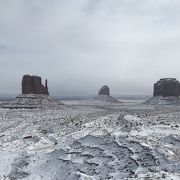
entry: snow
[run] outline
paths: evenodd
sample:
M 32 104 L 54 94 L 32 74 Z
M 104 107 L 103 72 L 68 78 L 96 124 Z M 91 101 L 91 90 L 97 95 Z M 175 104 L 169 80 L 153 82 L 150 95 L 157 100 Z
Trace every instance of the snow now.
M 52 106 L 50 101 L 41 107 L 32 109 L 8 109 L 0 108 L 0 179 L 53 180 L 59 179 L 80 180 L 103 180 L 110 179 L 114 180 L 125 179 L 180 179 L 180 116 L 179 107 L 175 106 L 167 107 L 156 107 L 148 105 L 127 105 L 126 103 L 112 104 L 105 102 L 101 102 L 94 100 L 89 100 L 81 102 L 78 101 L 74 102 L 70 101 L 63 105 Z
M 157 97 L 154 97 L 146 101 L 145 104 L 149 105 L 160 106 L 158 105 L 163 106 L 176 106 L 178 105 L 179 107 L 180 103 L 180 99 L 179 97 L 175 97 L 171 96 L 169 97 L 155 96 Z
M 41 95 L 33 94 L 22 94 L 18 96 L 15 99 L 10 102 L 7 103 L 3 103 L 1 106 L 4 108 L 14 108 L 18 109 L 19 108 L 26 108 L 30 109 L 46 107 L 51 108 L 55 108 L 61 105 L 63 105 L 63 103 L 57 101 L 48 95 L 40 94 Z

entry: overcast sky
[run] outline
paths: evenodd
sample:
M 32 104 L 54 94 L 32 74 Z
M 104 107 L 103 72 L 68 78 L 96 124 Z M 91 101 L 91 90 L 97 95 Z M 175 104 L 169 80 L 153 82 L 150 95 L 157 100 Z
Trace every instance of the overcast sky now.
M 180 81 L 180 0 L 0 0 L 0 95 L 7 94 L 20 94 L 21 90 L 21 79 L 24 74 L 37 75 L 48 79 L 50 93 L 53 95 L 95 95 L 101 86 L 106 84 L 110 86 L 112 95 L 127 94 L 152 94 L 153 83 L 162 77 L 175 77 Z

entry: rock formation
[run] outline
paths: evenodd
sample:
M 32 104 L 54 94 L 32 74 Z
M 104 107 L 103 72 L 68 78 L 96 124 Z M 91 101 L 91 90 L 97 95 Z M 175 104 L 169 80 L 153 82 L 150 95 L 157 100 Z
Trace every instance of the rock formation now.
M 101 95 L 105 95 L 110 96 L 110 91 L 109 87 L 105 85 L 106 86 L 101 87 L 101 89 L 100 89 L 98 94 Z
M 24 75 L 22 81 L 22 94 L 44 94 L 49 95 L 47 83 L 47 79 L 45 82 L 45 86 L 42 84 L 41 77 L 36 76 Z
M 157 83 L 154 84 L 154 97 L 159 96 L 167 97 L 172 96 L 176 97 L 180 96 L 180 85 L 179 81 L 178 81 L 174 78 L 162 78 L 164 79 L 160 79 Z
M 18 96 L 14 99 L 13 100 L 6 103 L 1 104 L 2 109 L 3 108 L 16 109 L 23 109 L 27 108 L 27 109 L 46 108 L 58 108 L 62 106 L 64 104 L 54 99 L 50 96 L 49 95 L 47 83 L 47 79 L 45 82 L 45 85 L 42 84 L 41 79 L 40 77 L 36 76 L 24 75 L 22 81 L 22 94 Z
M 114 98 L 110 96 L 110 90 L 108 86 L 106 85 L 104 86 L 102 86 L 100 90 L 98 92 L 98 96 L 95 97 L 95 99 L 101 101 L 101 102 L 112 103 L 121 103 L 121 102 Z

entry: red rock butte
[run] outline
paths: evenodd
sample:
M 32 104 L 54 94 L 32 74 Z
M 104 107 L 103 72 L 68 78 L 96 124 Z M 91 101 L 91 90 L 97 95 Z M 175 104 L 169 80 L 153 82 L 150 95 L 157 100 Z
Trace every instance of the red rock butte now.
M 49 95 L 48 89 L 47 80 L 45 80 L 45 85 L 42 84 L 42 82 L 41 77 L 37 76 L 24 75 L 22 81 L 22 94 L 44 94 Z

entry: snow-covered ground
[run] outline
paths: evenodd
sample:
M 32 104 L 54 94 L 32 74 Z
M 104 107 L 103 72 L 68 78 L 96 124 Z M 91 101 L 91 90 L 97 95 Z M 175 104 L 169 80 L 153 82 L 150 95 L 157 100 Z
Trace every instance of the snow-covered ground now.
M 49 106 L 45 108 L 35 109 L 0 109 L 0 179 L 9 180 L 21 179 L 32 180 L 104 180 L 111 179 L 115 180 L 132 179 L 170 179 L 180 179 L 180 107 L 176 106 L 172 107 L 155 107 L 143 104 L 143 105 L 134 104 L 130 105 L 123 103 L 116 104 L 102 103 L 97 103 L 90 101 L 82 102 L 64 101 L 63 103 L 68 105 L 63 105 L 56 108 Z

